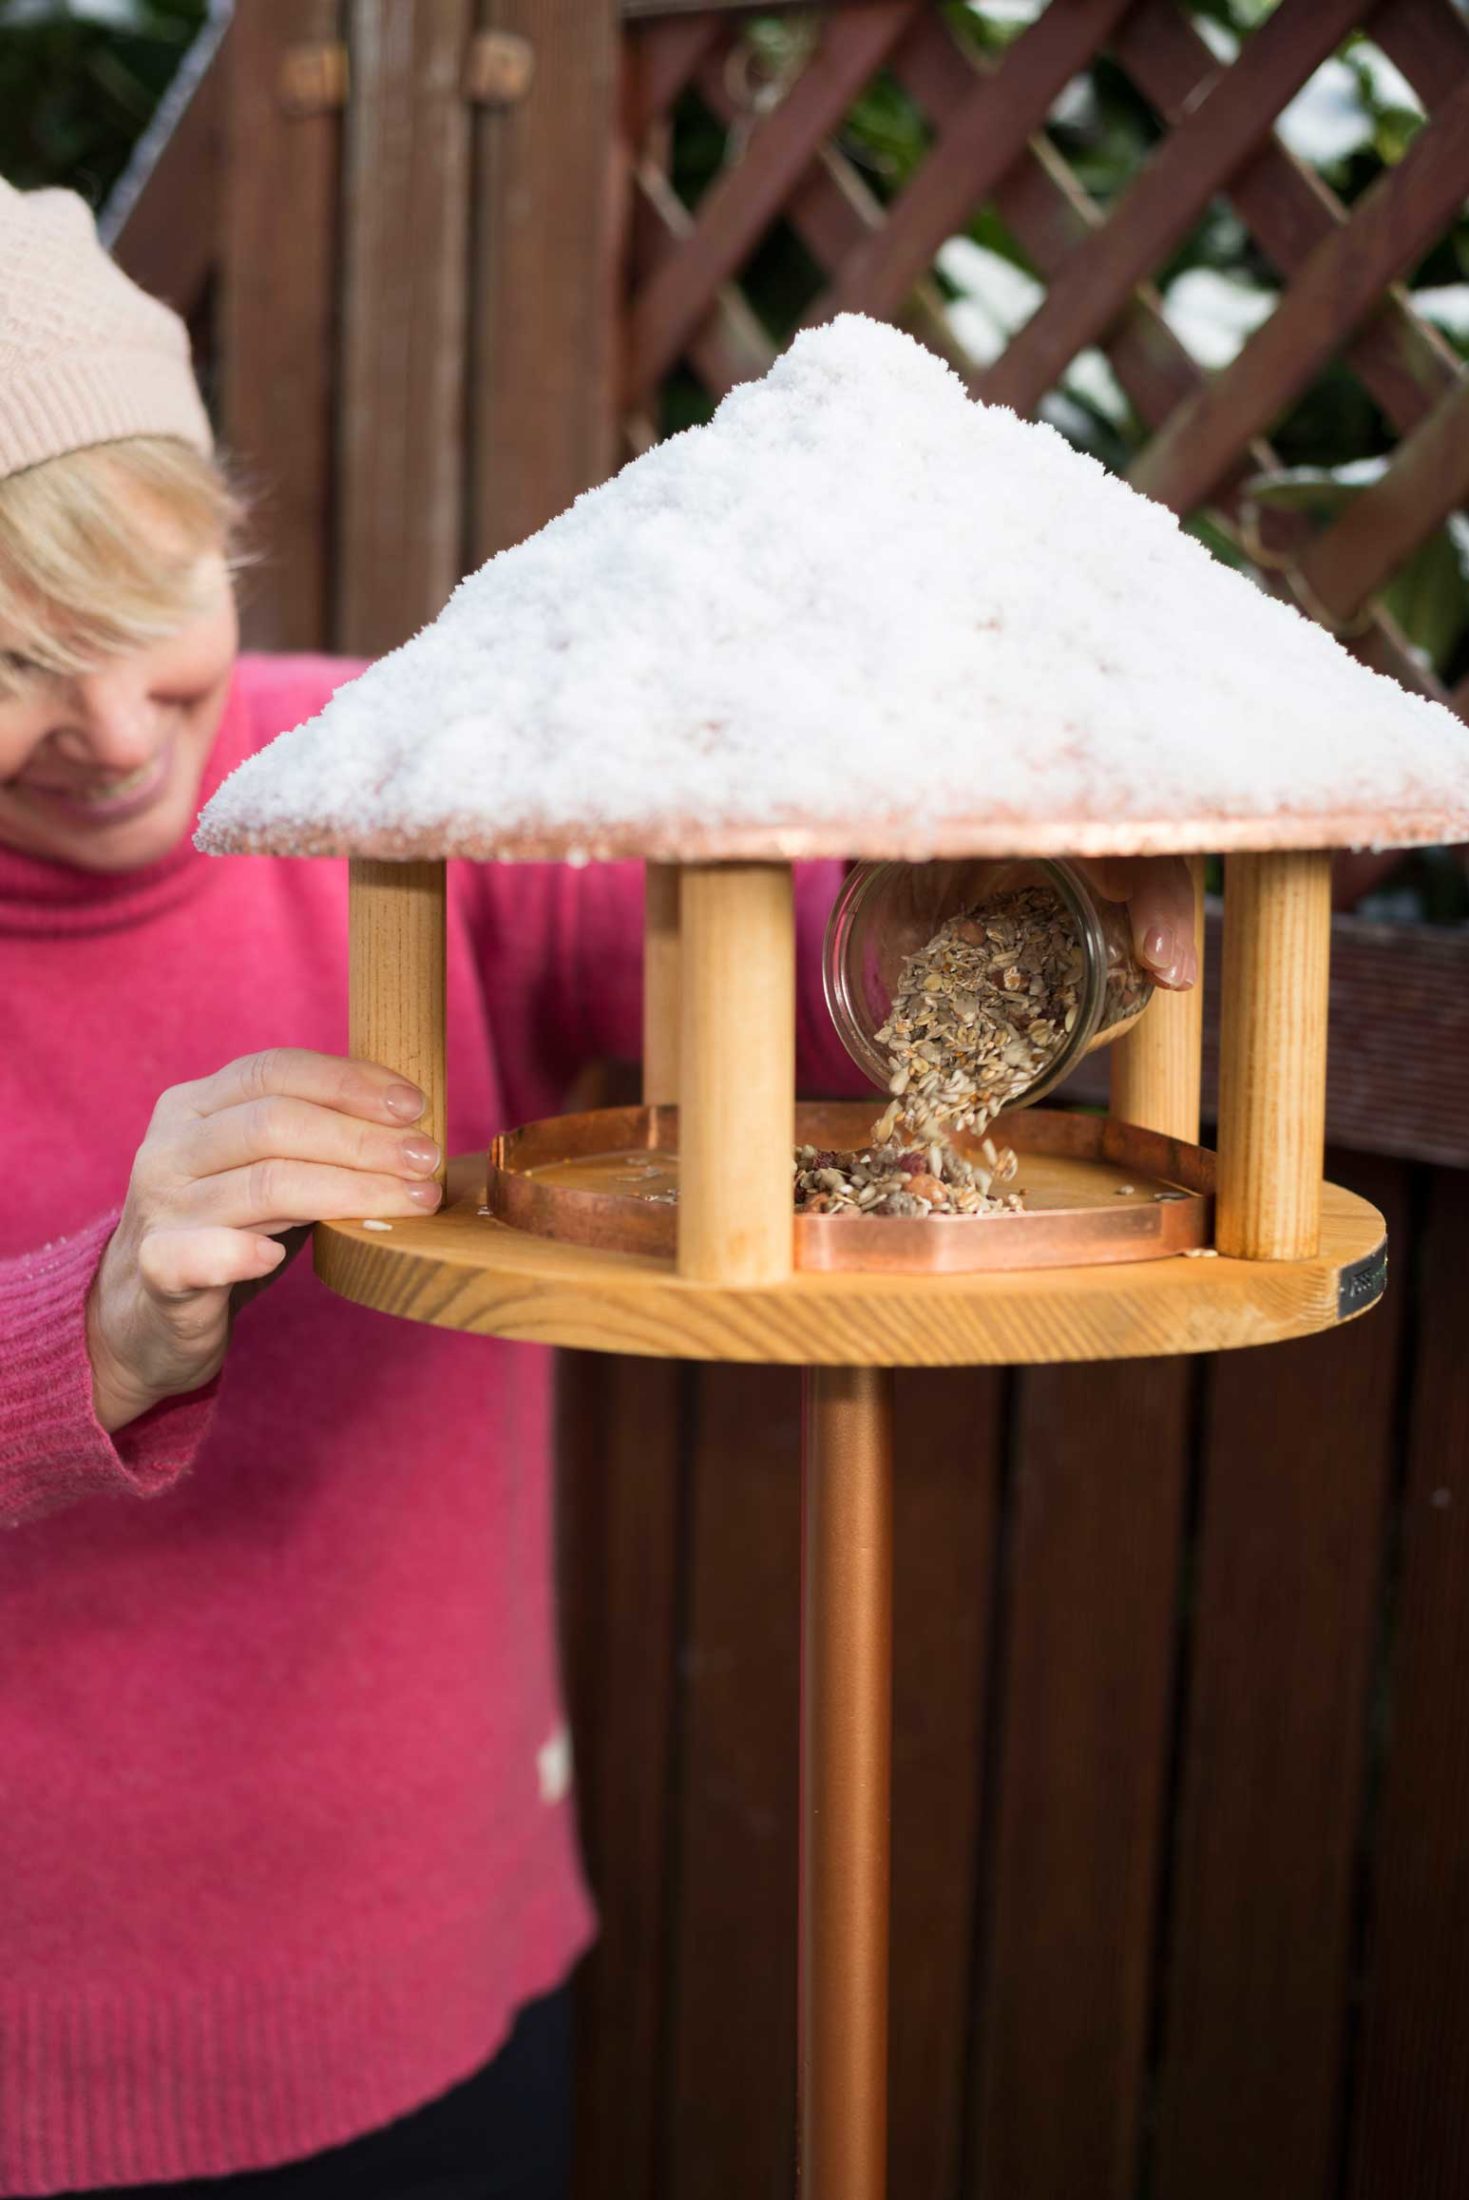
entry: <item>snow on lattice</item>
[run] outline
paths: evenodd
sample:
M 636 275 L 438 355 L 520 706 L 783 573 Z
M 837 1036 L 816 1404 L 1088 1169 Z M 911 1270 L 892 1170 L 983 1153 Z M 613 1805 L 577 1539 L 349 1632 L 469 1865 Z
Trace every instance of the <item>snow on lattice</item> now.
M 434 624 L 337 693 L 320 715 L 239 768 L 204 812 L 199 844 L 213 851 L 432 853 L 677 852 L 743 836 L 745 852 L 921 853 L 953 845 L 957 822 L 981 820 L 1016 846 L 1094 848 L 1273 843 L 1277 820 L 1370 820 L 1354 837 L 1438 837 L 1449 812 L 1469 831 L 1469 731 L 1453 716 L 1367 671 L 1319 628 L 1212 559 L 1173 519 L 1046 428 L 973 403 L 948 367 L 893 328 L 851 315 L 800 337 L 762 381 L 735 389 L 709 425 L 669 439 L 460 585 Z M 1235 821 L 1235 831 L 1187 835 L 1199 820 Z

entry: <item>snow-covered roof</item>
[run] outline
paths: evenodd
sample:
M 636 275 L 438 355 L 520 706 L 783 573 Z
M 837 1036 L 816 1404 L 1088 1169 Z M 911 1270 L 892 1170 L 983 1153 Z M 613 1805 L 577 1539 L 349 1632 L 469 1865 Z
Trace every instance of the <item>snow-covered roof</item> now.
M 730 393 L 709 425 L 667 440 L 461 584 L 435 622 L 239 769 L 205 809 L 198 839 L 206 850 L 398 856 L 905 856 L 1421 843 L 1469 836 L 1469 727 L 1361 665 L 1322 629 L 1213 559 L 1172 517 L 1045 428 L 973 402 L 945 364 L 893 328 L 851 315 L 800 337 L 763 380 Z

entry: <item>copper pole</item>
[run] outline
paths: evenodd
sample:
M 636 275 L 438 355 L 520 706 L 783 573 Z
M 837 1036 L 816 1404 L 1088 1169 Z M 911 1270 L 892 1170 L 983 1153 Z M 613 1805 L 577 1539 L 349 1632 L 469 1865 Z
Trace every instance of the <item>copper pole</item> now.
M 890 1776 L 891 1763 L 892 1373 L 884 1368 L 809 1369 L 805 1376 L 801 1708 L 801 1836 L 799 1986 L 799 2185 L 804 2200 L 883 2200 L 886 2184 Z

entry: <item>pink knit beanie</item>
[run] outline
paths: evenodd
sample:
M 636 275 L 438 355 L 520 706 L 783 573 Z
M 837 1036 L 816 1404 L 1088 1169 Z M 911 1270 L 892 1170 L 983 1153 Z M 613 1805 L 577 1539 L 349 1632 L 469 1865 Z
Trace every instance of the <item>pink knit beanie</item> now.
M 207 455 L 213 446 L 209 424 L 193 377 L 187 332 L 177 314 L 139 289 L 112 261 L 98 242 L 91 214 L 79 196 L 61 189 L 20 192 L 0 178 L 0 478 L 78 448 L 137 435 L 173 436 Z

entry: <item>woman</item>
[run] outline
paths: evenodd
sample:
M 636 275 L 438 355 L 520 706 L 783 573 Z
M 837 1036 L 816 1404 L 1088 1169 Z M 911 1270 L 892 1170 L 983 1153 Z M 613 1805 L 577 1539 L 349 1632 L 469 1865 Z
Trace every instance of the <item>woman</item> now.
M 344 877 L 339 864 L 201 859 L 188 840 L 196 809 L 240 757 L 315 711 L 347 666 L 239 658 L 228 560 L 235 505 L 214 463 L 181 326 L 106 261 L 79 200 L 0 188 L 0 918 L 7 1030 L 0 1079 L 11 1166 L 0 1226 L 0 1624 L 0 2195 L 226 2180 L 238 2194 L 553 2194 L 565 2189 L 567 1976 L 591 1930 L 575 1849 L 552 1631 L 547 1355 L 391 1321 L 336 1300 L 283 1250 L 282 1235 L 319 1217 L 418 1213 L 438 1202 L 420 1095 L 385 1067 L 345 1060 Z M 496 1127 L 552 1112 L 583 1062 L 637 1044 L 640 879 L 633 868 L 457 867 L 450 902 L 451 1145 L 479 1148 Z M 1177 870 L 1150 873 L 1133 915 L 1152 962 L 1188 982 Z M 800 1007 L 805 1076 L 830 1085 L 845 1074 L 813 983 Z M 811 973 L 834 872 L 814 866 L 799 885 L 803 972 Z

